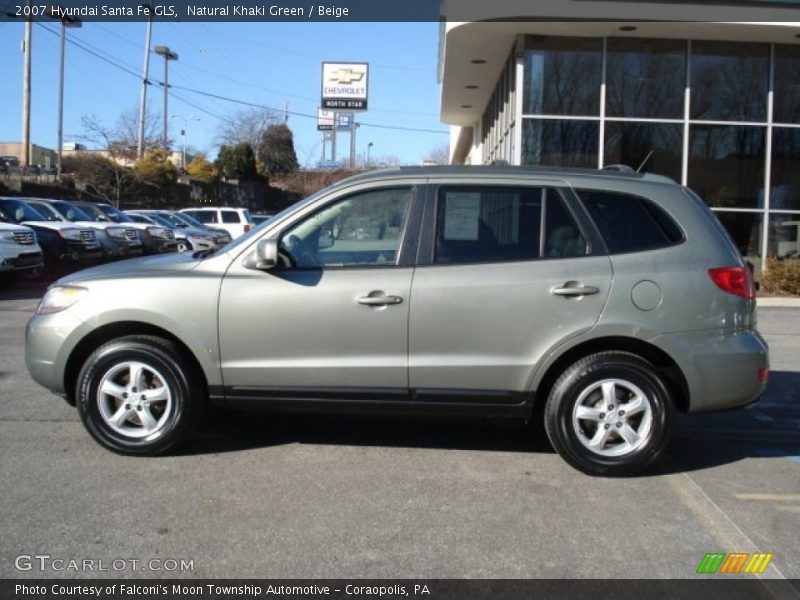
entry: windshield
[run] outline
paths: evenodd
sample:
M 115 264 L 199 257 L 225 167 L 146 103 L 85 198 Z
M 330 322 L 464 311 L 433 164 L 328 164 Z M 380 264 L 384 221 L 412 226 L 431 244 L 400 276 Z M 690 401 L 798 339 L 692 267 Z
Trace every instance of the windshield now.
M 115 207 L 108 205 L 101 205 L 97 208 L 99 208 L 103 215 L 115 222 L 120 223 L 129 223 L 133 222 L 131 218 L 126 214 Z
M 167 220 L 175 227 L 180 227 L 193 226 L 183 219 L 181 217 L 178 213 L 158 213 L 158 216 Z
M 175 229 L 175 226 L 171 223 L 169 219 L 160 214 L 152 213 L 147 213 L 146 216 L 156 223 L 160 225 L 169 229 Z
M 56 221 L 62 221 L 67 220 L 55 210 L 52 206 L 42 203 L 35 202 L 30 204 L 34 209 L 38 211 L 43 215 L 49 220 Z
M 90 204 L 81 204 L 80 207 L 90 218 L 87 220 L 96 221 L 103 221 L 108 222 L 109 218 L 97 206 Z
M 57 221 L 60 219 L 53 217 L 49 217 L 43 214 L 32 206 L 20 200 L 7 199 L 0 202 L 0 210 L 11 220 L 18 223 L 25 221 Z
M 83 221 L 97 221 L 100 219 L 94 218 L 79 208 L 68 202 L 64 201 L 54 201 L 51 206 L 47 206 L 51 210 L 57 210 L 60 215 L 70 222 Z
M 208 226 L 202 223 L 191 215 L 187 213 L 173 213 L 174 216 L 180 219 L 190 226 L 206 229 Z

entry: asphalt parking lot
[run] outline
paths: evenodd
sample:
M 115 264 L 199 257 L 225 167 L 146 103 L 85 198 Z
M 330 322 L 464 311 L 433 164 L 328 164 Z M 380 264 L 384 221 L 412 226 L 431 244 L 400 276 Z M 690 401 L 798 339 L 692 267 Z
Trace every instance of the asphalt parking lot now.
M 84 431 L 74 410 L 28 378 L 23 359 L 24 325 L 34 308 L 41 290 L 21 287 L 0 294 L 0 509 L 3 524 L 0 539 L 0 577 L 161 576 L 307 578 L 535 578 L 691 578 L 706 552 L 762 552 L 775 554 L 763 577 L 779 590 L 789 584 L 777 580 L 800 577 L 800 309 L 762 308 L 759 312 L 760 329 L 771 345 L 772 377 L 768 394 L 756 409 L 681 419 L 669 455 L 653 473 L 629 480 L 589 478 L 570 468 L 531 429 L 518 424 L 320 417 L 306 418 L 216 413 L 208 417 L 195 441 L 180 455 L 156 459 L 120 457 L 100 448 Z M 167 573 L 129 568 L 104 573 L 16 570 L 15 557 L 38 554 L 69 560 L 192 559 L 193 571 Z

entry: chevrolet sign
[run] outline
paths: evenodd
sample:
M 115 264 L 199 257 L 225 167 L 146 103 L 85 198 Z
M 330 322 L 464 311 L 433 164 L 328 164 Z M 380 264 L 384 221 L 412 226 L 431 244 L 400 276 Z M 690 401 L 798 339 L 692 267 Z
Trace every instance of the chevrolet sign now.
M 323 62 L 322 70 L 321 108 L 326 109 L 367 110 L 368 84 L 368 63 L 337 63 Z

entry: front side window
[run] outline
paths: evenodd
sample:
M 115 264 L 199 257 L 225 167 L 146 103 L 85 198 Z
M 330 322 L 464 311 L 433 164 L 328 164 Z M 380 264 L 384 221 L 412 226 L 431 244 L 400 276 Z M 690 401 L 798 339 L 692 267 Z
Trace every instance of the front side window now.
M 572 257 L 585 255 L 587 248 L 585 240 L 573 218 L 556 191 L 541 188 L 471 187 L 452 187 L 439 189 L 437 216 L 435 257 L 436 264 L 460 264 L 533 260 L 545 257 Z
M 368 266 L 391 266 L 396 265 L 412 199 L 412 190 L 408 188 L 390 188 L 359 193 L 334 202 L 288 230 L 281 236 L 280 251 L 288 257 L 292 267 L 310 269 L 329 267 Z
M 188 213 L 199 221 L 204 224 L 213 223 L 217 223 L 216 211 L 197 211 Z

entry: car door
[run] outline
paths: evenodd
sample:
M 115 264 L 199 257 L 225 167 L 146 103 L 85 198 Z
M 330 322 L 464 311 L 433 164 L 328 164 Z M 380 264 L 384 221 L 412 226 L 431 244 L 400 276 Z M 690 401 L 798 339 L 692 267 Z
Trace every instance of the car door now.
M 563 182 L 538 185 L 432 185 L 426 209 L 426 223 L 420 249 L 421 260 L 414 277 L 409 329 L 410 386 L 417 399 L 471 401 L 485 403 L 519 403 L 524 399 L 534 367 L 552 347 L 591 328 L 597 322 L 610 288 L 612 276 L 611 263 L 601 243 Z
M 410 233 L 418 221 L 414 186 L 403 185 L 343 193 L 312 212 L 264 235 L 278 239 L 282 265 L 264 272 L 245 267 L 247 252 L 233 263 L 222 283 L 219 314 L 220 349 L 223 375 L 228 397 L 269 399 L 306 398 L 326 400 L 371 398 L 400 399 L 408 396 L 408 319 L 416 236 Z

